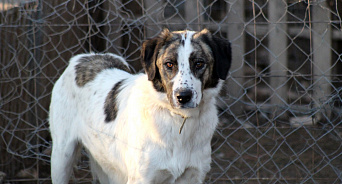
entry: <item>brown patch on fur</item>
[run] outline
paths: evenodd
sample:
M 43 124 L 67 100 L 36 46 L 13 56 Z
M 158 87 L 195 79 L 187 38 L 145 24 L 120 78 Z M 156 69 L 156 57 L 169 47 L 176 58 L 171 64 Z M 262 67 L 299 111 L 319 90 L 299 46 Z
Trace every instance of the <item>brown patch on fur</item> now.
M 118 108 L 117 97 L 121 90 L 120 88 L 121 88 L 124 82 L 124 80 L 122 80 L 115 84 L 112 89 L 108 94 L 105 101 L 104 108 L 104 112 L 106 116 L 105 121 L 107 123 L 112 121 L 115 120 L 116 117 L 118 112 Z
M 161 78 L 157 64 L 157 60 L 160 56 L 165 50 L 168 46 L 170 44 L 176 39 L 173 38 L 174 34 L 169 31 L 168 29 L 164 29 L 160 34 L 160 35 L 154 38 L 145 41 L 142 46 L 141 53 L 141 63 L 148 77 L 148 80 L 152 81 L 153 84 L 155 89 L 160 92 L 165 92 L 165 87 L 162 82 Z
M 87 56 L 80 58 L 80 63 L 75 66 L 76 74 L 76 79 L 75 77 L 76 84 L 80 87 L 84 86 L 86 84 L 91 81 L 95 78 L 97 74 L 106 69 L 116 68 L 119 69 L 123 70 L 131 74 L 131 70 L 118 58 L 116 58 L 110 55 L 93 55 L 91 56 Z
M 208 82 L 205 83 L 204 89 L 209 88 L 213 88 L 217 86 L 219 78 L 220 79 L 225 80 L 228 74 L 231 64 L 231 50 L 230 43 L 228 40 L 220 38 L 216 36 L 211 34 L 208 29 L 205 29 L 200 32 L 196 33 L 193 38 L 200 40 L 203 46 L 204 50 L 210 50 L 212 58 L 213 58 L 213 66 L 212 70 L 211 75 L 209 78 Z

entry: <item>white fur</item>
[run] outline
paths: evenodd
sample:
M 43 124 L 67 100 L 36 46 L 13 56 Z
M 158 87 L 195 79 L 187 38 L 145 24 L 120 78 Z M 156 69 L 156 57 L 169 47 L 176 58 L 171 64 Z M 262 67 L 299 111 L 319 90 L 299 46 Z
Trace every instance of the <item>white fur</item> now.
M 73 164 L 80 146 L 84 146 L 89 153 L 93 174 L 97 176 L 101 183 L 121 184 L 178 183 L 202 183 L 206 174 L 210 169 L 211 157 L 211 149 L 210 142 L 218 121 L 215 99 L 222 85 L 220 80 L 218 87 L 204 90 L 202 95 L 197 98 L 198 107 L 187 109 L 178 109 L 172 108 L 166 94 L 157 92 L 145 74 L 132 75 L 126 72 L 116 69 L 106 69 L 99 73 L 94 80 L 81 87 L 77 86 L 75 82 L 75 66 L 80 58 L 87 55 L 83 54 L 72 58 L 69 65 L 55 85 L 52 94 L 52 99 L 50 109 L 50 128 L 53 141 L 53 148 L 51 160 L 51 171 L 53 183 L 58 184 L 68 183 Z M 119 109 L 116 119 L 110 123 L 105 122 L 104 104 L 108 94 L 115 84 L 122 79 L 126 79 L 118 96 Z M 195 86 L 196 94 L 201 94 L 200 81 L 195 79 L 190 83 Z M 175 80 L 183 81 L 190 78 L 191 72 L 183 75 L 178 75 Z M 189 117 L 186 121 L 183 131 L 179 135 L 179 129 L 183 121 L 183 117 Z M 174 88 L 183 87 L 179 82 L 175 82 Z M 185 51 L 183 55 L 188 55 L 191 50 Z M 180 70 L 188 70 L 188 68 L 180 68 Z M 185 46 L 189 46 L 187 41 Z
M 186 32 L 187 36 L 186 39 L 184 34 L 182 34 L 182 38 L 184 41 L 184 46 L 180 46 L 178 52 L 178 58 L 177 58 L 179 69 L 176 75 L 173 79 L 172 81 L 174 82 L 173 87 L 173 96 L 172 94 L 173 99 L 174 107 L 180 107 L 180 104 L 176 103 L 178 102 L 177 97 L 175 93 L 180 89 L 189 89 L 191 90 L 193 95 L 192 96 L 191 100 L 188 104 L 188 106 L 193 107 L 197 107 L 202 99 L 201 85 L 201 81 L 197 78 L 195 77 L 191 71 L 189 61 L 190 54 L 193 52 L 193 48 L 191 44 L 191 39 L 192 35 L 196 32 L 188 31 Z

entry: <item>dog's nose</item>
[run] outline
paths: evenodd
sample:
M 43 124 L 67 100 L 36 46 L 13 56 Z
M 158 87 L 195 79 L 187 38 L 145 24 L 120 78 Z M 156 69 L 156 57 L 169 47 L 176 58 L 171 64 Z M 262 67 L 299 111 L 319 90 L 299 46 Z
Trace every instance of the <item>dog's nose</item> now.
M 177 92 L 176 96 L 178 100 L 179 103 L 184 104 L 190 101 L 192 97 L 192 92 L 189 90 L 184 90 L 186 91 L 181 91 Z

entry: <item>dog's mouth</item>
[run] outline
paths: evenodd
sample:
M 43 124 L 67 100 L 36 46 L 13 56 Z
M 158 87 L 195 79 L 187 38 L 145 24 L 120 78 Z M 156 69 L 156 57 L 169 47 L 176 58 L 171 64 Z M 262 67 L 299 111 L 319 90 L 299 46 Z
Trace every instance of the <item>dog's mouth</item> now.
M 198 105 L 192 105 L 195 103 L 183 104 L 176 103 L 173 107 L 177 109 L 190 109 L 198 107 Z

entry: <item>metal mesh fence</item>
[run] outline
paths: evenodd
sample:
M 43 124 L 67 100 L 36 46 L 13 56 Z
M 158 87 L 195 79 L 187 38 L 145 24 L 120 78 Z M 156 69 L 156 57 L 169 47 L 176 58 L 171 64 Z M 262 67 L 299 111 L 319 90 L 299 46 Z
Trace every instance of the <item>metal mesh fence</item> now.
M 52 86 L 64 70 L 70 57 L 75 54 L 87 52 L 111 52 L 124 56 L 137 72 L 141 69 L 139 62 L 141 44 L 144 39 L 155 36 L 165 27 L 174 30 L 184 29 L 197 30 L 208 27 L 213 33 L 231 40 L 233 52 L 233 65 L 228 79 L 219 99 L 220 125 L 212 141 L 212 168 L 206 179 L 206 183 L 342 183 L 342 41 L 341 21 L 342 7 L 342 0 L 309 0 L 305 1 L 285 0 L 201 0 L 194 1 L 174 0 L 15 0 L 0 0 L 0 179 L 0 183 L 50 183 L 50 164 L 51 140 L 48 130 L 48 113 Z M 72 183 L 89 183 L 91 179 L 87 159 L 83 156 L 74 170 Z

